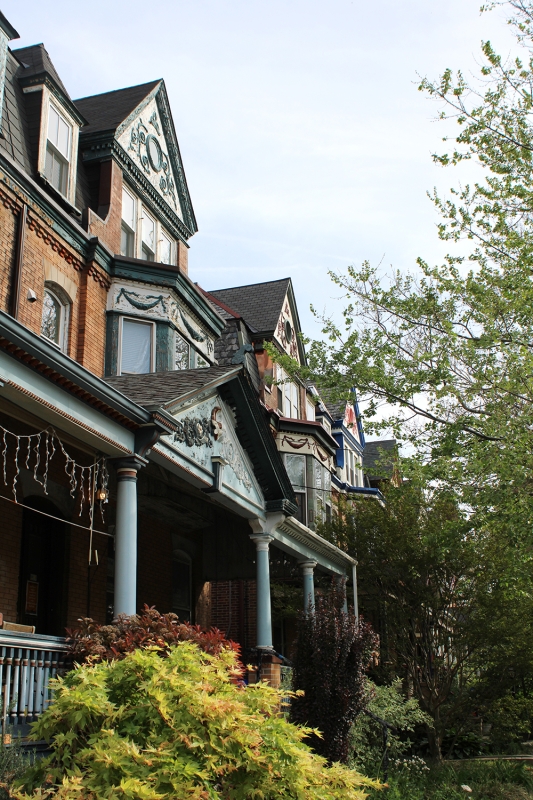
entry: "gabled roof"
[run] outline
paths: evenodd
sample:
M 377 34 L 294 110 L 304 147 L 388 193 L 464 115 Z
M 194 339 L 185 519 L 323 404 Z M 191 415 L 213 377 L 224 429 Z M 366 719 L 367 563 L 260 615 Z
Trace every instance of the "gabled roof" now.
M 274 332 L 283 308 L 284 301 L 291 282 L 290 278 L 211 291 L 208 293 L 223 303 L 233 311 L 242 316 L 250 328 L 258 332 Z
M 237 437 L 251 459 L 256 477 L 264 494 L 267 511 L 280 510 L 287 514 L 296 514 L 295 495 L 273 437 L 266 417 L 258 400 L 256 392 L 241 365 L 213 367 L 202 369 L 120 376 L 105 378 L 111 387 L 146 409 L 153 411 L 160 409 L 160 413 L 175 412 L 179 407 L 210 387 L 215 388 L 234 411 L 237 423 L 236 430 Z
M 377 471 L 381 474 L 391 475 L 394 470 L 397 457 L 397 443 L 395 439 L 376 441 L 366 443 L 363 455 L 363 466 L 365 470 L 370 470 Z
M 49 76 L 68 100 L 71 100 L 70 96 L 67 91 L 57 72 L 43 43 L 38 44 L 16 49 L 12 51 L 23 67 L 23 71 L 19 73 L 19 77 L 24 79 L 45 74 Z
M 105 131 L 115 131 L 118 127 L 151 92 L 160 84 L 161 79 L 143 84 L 78 99 L 73 102 L 89 123 L 83 128 L 83 134 Z
M 241 369 L 234 366 L 230 367 L 226 365 L 187 370 L 179 370 L 133 375 L 113 376 L 105 378 L 106 382 L 132 400 L 145 408 L 156 408 L 163 407 L 187 394 L 200 391 L 209 385 L 237 373 Z

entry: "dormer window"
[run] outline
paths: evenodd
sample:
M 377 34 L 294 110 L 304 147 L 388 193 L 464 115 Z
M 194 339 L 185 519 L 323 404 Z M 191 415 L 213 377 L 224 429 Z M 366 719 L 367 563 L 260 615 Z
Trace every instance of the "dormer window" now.
M 44 175 L 51 185 L 66 197 L 69 192 L 69 179 L 72 148 L 72 126 L 51 102 L 48 113 L 48 126 Z

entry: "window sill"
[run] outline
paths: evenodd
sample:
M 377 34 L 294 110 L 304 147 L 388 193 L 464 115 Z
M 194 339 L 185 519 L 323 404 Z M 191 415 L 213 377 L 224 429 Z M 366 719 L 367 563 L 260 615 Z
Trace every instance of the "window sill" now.
M 70 213 L 80 219 L 82 218 L 82 212 L 71 203 L 65 195 L 64 195 L 52 185 L 43 173 L 39 173 L 39 179 L 46 189 L 52 195 L 53 199 L 65 208 Z

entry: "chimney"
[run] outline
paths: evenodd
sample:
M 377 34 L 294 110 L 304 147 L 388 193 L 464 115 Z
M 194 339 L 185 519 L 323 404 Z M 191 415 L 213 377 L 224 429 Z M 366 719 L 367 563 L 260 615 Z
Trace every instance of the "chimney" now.
M 0 10 L 0 133 L 2 126 L 2 117 L 4 93 L 5 80 L 8 46 L 8 41 L 19 38 L 18 32 L 14 29 L 5 17 Z

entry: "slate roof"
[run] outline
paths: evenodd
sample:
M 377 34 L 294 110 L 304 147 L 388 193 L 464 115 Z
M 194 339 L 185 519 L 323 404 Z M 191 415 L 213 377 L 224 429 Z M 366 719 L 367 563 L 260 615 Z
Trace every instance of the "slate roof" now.
M 323 402 L 326 408 L 334 422 L 336 422 L 339 420 L 344 419 L 346 408 L 346 401 L 334 403 L 332 402 Z
M 100 131 L 114 131 L 134 110 L 153 89 L 160 84 L 161 79 L 143 84 L 74 100 L 74 105 L 87 121 L 81 132 L 83 135 Z
M 373 471 L 374 475 L 378 472 L 381 474 L 391 475 L 394 470 L 394 464 L 396 457 L 397 447 L 397 443 L 395 439 L 367 442 L 363 454 L 363 469 Z
M 243 317 L 249 327 L 254 331 L 267 333 L 274 332 L 277 324 L 290 283 L 290 278 L 212 291 L 208 292 Z
M 22 65 L 22 70 L 17 77 L 22 78 L 26 78 L 45 73 L 47 73 L 57 85 L 66 98 L 71 99 L 52 62 L 43 43 L 38 44 L 12 50 L 12 52 Z
M 137 375 L 112 376 L 104 378 L 111 386 L 136 403 L 148 409 L 158 408 L 165 405 L 190 392 L 199 391 L 212 382 L 238 371 L 238 367 L 225 365 L 213 367 L 188 370 L 178 370 Z
M 2 136 L 0 140 L 0 149 L 6 152 L 26 172 L 31 175 L 33 171 L 30 155 L 29 145 L 26 134 L 28 128 L 24 98 L 21 87 L 15 77 L 18 70 L 22 69 L 12 53 L 8 52 L 2 116 Z

